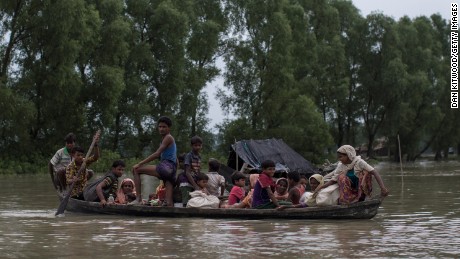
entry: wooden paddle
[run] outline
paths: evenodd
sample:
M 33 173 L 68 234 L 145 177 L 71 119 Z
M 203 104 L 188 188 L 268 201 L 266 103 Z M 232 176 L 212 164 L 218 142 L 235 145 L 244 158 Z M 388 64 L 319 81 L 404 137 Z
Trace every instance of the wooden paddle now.
M 70 187 L 67 194 L 61 202 L 55 215 L 56 216 L 60 214 L 64 213 L 65 210 L 68 202 L 70 198 L 72 191 L 75 185 L 76 181 L 74 181 Z M 78 179 L 83 171 L 86 169 L 86 162 L 92 152 L 93 148 L 94 147 L 96 138 L 93 138 L 93 140 L 88 150 L 84 160 L 78 172 L 77 173 L 76 178 Z M 98 130 L 95 136 L 100 134 L 100 132 L 102 131 Z

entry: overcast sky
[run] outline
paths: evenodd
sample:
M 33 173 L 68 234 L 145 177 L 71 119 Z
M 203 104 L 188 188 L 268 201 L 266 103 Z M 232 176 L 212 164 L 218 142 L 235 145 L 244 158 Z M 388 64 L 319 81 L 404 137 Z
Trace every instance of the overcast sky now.
M 396 20 L 405 15 L 406 15 L 412 18 L 423 15 L 428 16 L 435 13 L 439 13 L 445 19 L 450 20 L 450 3 L 460 3 L 460 0 L 456 1 L 446 0 L 352 0 L 353 4 L 360 10 L 362 16 L 366 16 L 372 12 L 379 12 L 392 17 Z M 206 90 L 210 104 L 208 117 L 211 119 L 210 128 L 214 128 L 216 124 L 220 123 L 224 120 L 225 116 L 216 97 L 216 87 L 223 87 L 223 78 L 219 78 L 207 85 Z

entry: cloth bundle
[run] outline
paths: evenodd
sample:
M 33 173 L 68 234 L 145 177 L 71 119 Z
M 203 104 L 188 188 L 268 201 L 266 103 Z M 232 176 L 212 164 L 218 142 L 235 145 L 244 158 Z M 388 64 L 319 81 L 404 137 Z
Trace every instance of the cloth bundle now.
M 219 208 L 220 201 L 217 196 L 209 195 L 199 190 L 190 193 L 191 198 L 188 202 L 186 206 L 188 208 L 192 207 L 199 208 Z

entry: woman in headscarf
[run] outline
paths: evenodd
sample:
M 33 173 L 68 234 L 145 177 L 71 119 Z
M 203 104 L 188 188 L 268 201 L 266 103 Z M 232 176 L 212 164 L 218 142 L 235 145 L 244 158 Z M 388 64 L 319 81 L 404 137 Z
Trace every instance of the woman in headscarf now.
M 316 189 L 324 184 L 323 177 L 322 175 L 318 174 L 313 174 L 308 180 L 311 190 L 311 192 L 306 192 L 301 196 L 299 204 L 291 205 L 283 205 L 278 208 L 278 210 L 282 210 L 288 208 L 299 208 L 312 207 L 317 206 L 316 201 L 316 195 L 314 195 L 314 193 Z
M 305 197 L 305 199 L 300 199 L 309 207 L 313 207 L 317 205 L 316 202 L 316 195 L 313 195 L 314 193 L 318 188 L 319 187 L 323 186 L 324 184 L 323 176 L 319 174 L 313 174 L 309 179 L 309 183 L 311 190 L 312 193 L 308 193 L 306 192 L 303 197 Z
M 129 178 L 125 178 L 122 182 L 119 189 L 117 191 L 116 196 L 115 203 L 120 204 L 127 204 L 127 203 L 135 200 L 136 196 L 135 185 L 133 180 Z
M 276 181 L 275 186 L 275 190 L 274 194 L 277 200 L 287 200 L 287 199 L 289 195 L 288 188 L 289 190 L 288 180 L 285 178 L 280 178 Z
M 368 164 L 359 156 L 357 156 L 354 147 L 347 145 L 343 145 L 337 151 L 339 163 L 336 169 L 332 172 L 324 177 L 324 181 L 328 181 L 323 185 L 318 187 L 315 192 L 316 193 L 325 188 L 333 184 L 338 183 L 340 195 L 338 202 L 340 204 L 349 204 L 364 200 L 366 196 L 370 196 L 372 189 L 372 176 L 374 176 L 380 187 L 382 197 L 388 196 L 389 192 L 382 180 L 380 175 L 373 167 Z

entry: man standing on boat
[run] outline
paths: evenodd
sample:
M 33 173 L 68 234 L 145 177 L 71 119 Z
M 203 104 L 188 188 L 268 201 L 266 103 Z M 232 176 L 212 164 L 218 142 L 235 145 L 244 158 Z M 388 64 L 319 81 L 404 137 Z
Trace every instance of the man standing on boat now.
M 172 207 L 173 205 L 173 201 L 172 197 L 174 184 L 176 180 L 177 154 L 176 144 L 174 139 L 170 132 L 170 127 L 172 126 L 172 122 L 170 118 L 164 116 L 159 118 L 158 123 L 158 130 L 162 138 L 159 148 L 152 154 L 137 164 L 133 166 L 133 171 L 135 187 L 138 191 L 138 195 L 136 200 L 129 204 L 140 204 L 142 198 L 140 174 L 145 174 L 157 177 L 164 182 L 166 191 L 165 199 L 166 201 L 166 205 Z M 145 165 L 148 163 L 160 157 L 160 163 L 157 165 Z

